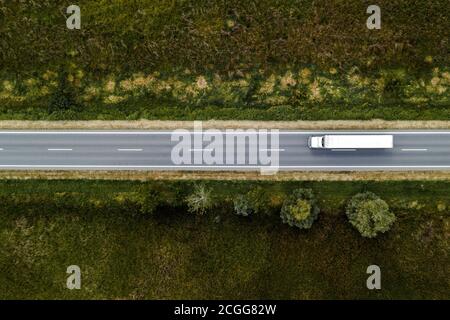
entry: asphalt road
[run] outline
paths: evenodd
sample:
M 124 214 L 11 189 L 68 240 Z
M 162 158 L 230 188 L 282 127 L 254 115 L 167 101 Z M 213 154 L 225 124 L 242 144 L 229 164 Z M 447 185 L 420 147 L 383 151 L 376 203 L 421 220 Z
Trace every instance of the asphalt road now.
M 179 140 L 173 141 L 172 132 L 154 131 L 1 131 L 0 135 L 0 170 L 211 170 L 258 170 L 262 167 L 259 157 L 256 164 L 250 161 L 249 150 L 254 144 L 247 140 L 244 150 L 234 151 L 239 155 L 245 155 L 244 163 L 226 161 L 222 164 L 194 163 L 194 158 L 201 159 L 205 151 L 210 152 L 207 142 L 194 144 L 194 134 L 188 133 L 180 134 L 185 138 L 191 137 L 192 141 L 188 151 L 192 155 L 190 163 L 174 163 L 172 153 Z M 279 138 L 279 145 L 268 144 L 265 148 L 260 146 L 258 150 L 273 152 L 279 154 L 279 170 L 325 170 L 338 171 L 361 170 L 450 170 L 450 131 L 353 131 L 322 131 L 318 132 L 280 131 Z M 310 150 L 307 145 L 308 136 L 321 135 L 326 133 L 353 134 L 371 134 L 378 133 L 394 135 L 394 148 L 385 150 Z M 227 143 L 225 134 L 223 140 L 224 151 Z M 197 138 L 202 138 L 201 133 L 197 133 Z

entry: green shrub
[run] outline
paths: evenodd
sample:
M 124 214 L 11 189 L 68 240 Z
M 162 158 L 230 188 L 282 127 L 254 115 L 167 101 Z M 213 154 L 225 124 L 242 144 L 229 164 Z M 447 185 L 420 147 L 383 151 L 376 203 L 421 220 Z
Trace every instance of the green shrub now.
M 285 200 L 282 207 L 280 216 L 283 222 L 288 224 L 291 226 L 295 226 L 301 229 L 309 229 L 317 218 L 320 210 L 315 199 L 311 189 L 296 189 L 290 197 Z
M 211 189 L 207 189 L 204 185 L 196 185 L 193 193 L 189 195 L 186 199 L 187 204 L 189 213 L 200 215 L 204 215 L 208 210 L 212 208 L 213 204 L 211 192 Z
M 75 96 L 76 98 L 75 90 L 69 82 L 67 78 L 68 78 L 68 73 L 64 71 L 60 71 L 58 79 L 58 86 L 51 96 L 49 100 L 49 105 L 48 112 L 51 113 L 65 111 L 76 107 L 76 101 Z
M 369 192 L 364 192 L 356 195 L 351 199 L 347 206 L 346 211 L 347 216 L 351 224 L 360 232 L 363 237 L 372 238 L 376 237 L 380 233 L 388 231 L 396 219 L 394 214 L 390 212 L 388 204 L 383 200 L 373 193 Z
M 249 204 L 250 207 L 253 208 L 254 213 L 257 214 L 270 215 L 272 206 L 271 206 L 269 194 L 267 193 L 265 189 L 260 186 L 257 186 L 247 193 L 247 197 Z
M 160 196 L 158 192 L 154 190 L 149 190 L 143 195 L 141 203 L 141 212 L 148 215 L 153 214 L 158 206 L 160 202 Z
M 234 213 L 237 215 L 244 216 L 248 216 L 252 214 L 254 210 L 249 200 L 246 196 L 240 194 L 233 199 Z

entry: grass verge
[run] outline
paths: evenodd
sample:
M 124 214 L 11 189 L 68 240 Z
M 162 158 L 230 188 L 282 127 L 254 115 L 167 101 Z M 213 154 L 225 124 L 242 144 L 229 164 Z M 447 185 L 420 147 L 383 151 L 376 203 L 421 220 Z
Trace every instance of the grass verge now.
M 128 181 L 10 181 L 0 181 L 1 206 L 0 211 L 0 297 L 4 299 L 76 299 L 80 298 L 95 299 L 196 299 L 342 299 L 357 298 L 378 299 L 444 299 L 448 296 L 449 280 L 448 270 L 450 182 L 285 182 L 203 181 L 208 188 L 213 188 L 216 199 L 222 199 L 208 215 L 201 217 L 186 214 L 182 199 L 194 185 L 191 181 L 152 182 L 144 183 Z M 266 191 L 275 209 L 282 197 L 297 187 L 310 187 L 316 194 L 323 212 L 311 230 L 303 232 L 280 223 L 276 210 L 269 216 L 238 217 L 231 214 L 228 202 L 223 200 L 260 185 Z M 363 239 L 346 221 L 343 211 L 346 202 L 354 193 L 371 190 L 386 200 L 398 218 L 393 230 L 373 240 Z M 152 217 L 138 213 L 138 195 L 149 188 L 160 191 L 166 201 Z M 367 265 L 378 264 L 382 271 L 382 291 L 368 291 L 365 286 Z M 82 290 L 65 290 L 67 265 L 78 264 L 82 271 Z

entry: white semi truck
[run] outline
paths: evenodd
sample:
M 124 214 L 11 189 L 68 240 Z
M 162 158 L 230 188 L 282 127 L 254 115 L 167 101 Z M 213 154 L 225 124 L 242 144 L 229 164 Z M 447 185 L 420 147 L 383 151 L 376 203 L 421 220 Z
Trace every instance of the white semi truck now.
M 393 149 L 393 135 L 323 135 L 321 136 L 313 136 L 309 138 L 308 143 L 309 147 L 315 149 Z

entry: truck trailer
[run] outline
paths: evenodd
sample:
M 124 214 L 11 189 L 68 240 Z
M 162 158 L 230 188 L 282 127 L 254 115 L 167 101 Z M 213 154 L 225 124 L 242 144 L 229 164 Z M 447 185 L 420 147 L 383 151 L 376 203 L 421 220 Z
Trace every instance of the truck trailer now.
M 324 135 L 322 136 L 313 136 L 309 138 L 308 143 L 308 147 L 315 149 L 393 149 L 393 135 Z

